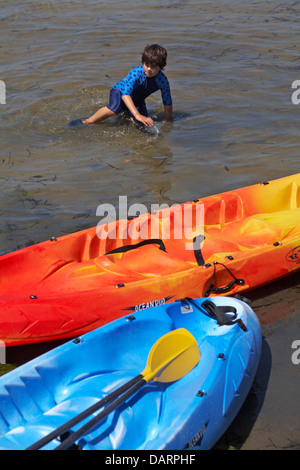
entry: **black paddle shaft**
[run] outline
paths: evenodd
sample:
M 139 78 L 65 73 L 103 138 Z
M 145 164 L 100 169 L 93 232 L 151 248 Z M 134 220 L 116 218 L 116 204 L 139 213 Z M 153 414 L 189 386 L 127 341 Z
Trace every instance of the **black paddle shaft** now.
M 138 382 L 117 398 L 108 405 L 105 409 L 82 426 L 76 431 L 68 436 L 61 444 L 57 446 L 54 450 L 68 450 L 73 443 L 80 437 L 90 430 L 95 426 L 100 424 L 110 413 L 116 409 L 142 387 L 147 381 L 142 378 L 140 378 Z
M 37 450 L 43 447 L 48 443 L 54 439 L 59 438 L 63 434 L 68 431 L 74 426 L 89 416 L 93 413 L 101 408 L 125 392 L 141 380 L 143 376 L 140 374 L 118 388 L 111 393 L 88 408 L 47 435 L 26 449 L 27 450 Z

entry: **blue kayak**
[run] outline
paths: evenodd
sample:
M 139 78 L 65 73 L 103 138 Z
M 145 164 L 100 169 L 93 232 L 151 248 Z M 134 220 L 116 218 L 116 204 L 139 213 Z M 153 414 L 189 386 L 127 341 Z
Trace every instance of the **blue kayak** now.
M 133 315 L 123 317 L 62 345 L 0 377 L 0 449 L 18 450 L 55 449 L 112 450 L 160 450 L 211 449 L 229 426 L 247 397 L 255 375 L 261 353 L 261 329 L 257 317 L 248 304 L 236 298 L 214 297 L 199 299 L 182 299 L 175 302 L 137 312 Z

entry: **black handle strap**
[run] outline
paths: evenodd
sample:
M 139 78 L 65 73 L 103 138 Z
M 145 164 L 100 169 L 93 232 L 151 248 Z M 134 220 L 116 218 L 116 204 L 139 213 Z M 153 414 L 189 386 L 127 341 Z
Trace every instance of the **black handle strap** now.
M 197 235 L 193 240 L 193 243 L 194 253 L 198 266 L 203 266 L 205 263 L 202 253 L 201 248 L 201 243 L 205 240 L 205 236 L 203 234 L 199 234 L 201 235 Z
M 237 311 L 234 307 L 230 306 L 217 306 L 212 302 L 207 300 L 202 303 L 202 308 L 203 308 L 208 312 L 211 317 L 216 319 L 218 325 L 222 326 L 223 325 L 229 325 L 235 323 L 235 321 L 237 317 Z M 229 317 L 225 314 L 228 313 L 233 313 L 233 315 Z
M 235 279 L 229 283 L 225 286 L 221 287 L 215 287 L 211 286 L 207 291 L 206 290 L 205 297 L 208 297 L 211 292 L 218 293 L 225 293 L 229 291 L 235 284 L 240 285 L 244 285 L 244 280 L 242 279 Z
M 139 248 L 139 247 L 151 244 L 155 244 L 159 245 L 159 249 L 160 249 L 166 252 L 166 249 L 164 243 L 161 239 L 146 239 L 148 240 L 144 240 L 139 243 L 132 245 L 125 245 L 121 247 L 112 250 L 104 254 L 107 255 L 118 253 L 125 253 L 125 252 Z
M 221 326 L 224 325 L 232 325 L 236 323 L 244 332 L 248 331 L 246 326 L 242 320 L 237 318 L 237 311 L 234 307 L 230 306 L 217 306 L 212 302 L 207 300 L 202 303 L 202 307 L 206 309 L 210 314 L 212 316 L 216 318 L 217 324 Z M 230 318 L 225 314 L 229 312 L 235 313 Z
M 187 297 L 184 299 L 179 300 L 182 301 L 189 302 L 196 308 L 203 313 L 203 309 L 208 313 L 211 318 L 214 318 L 219 326 L 228 325 L 232 325 L 236 323 L 244 332 L 248 331 L 246 326 L 241 319 L 237 319 L 237 311 L 235 307 L 231 306 L 218 306 L 214 303 L 212 301 L 206 300 L 202 302 L 200 307 L 195 300 L 191 298 Z M 229 316 L 226 314 L 233 313 L 233 315 Z
M 208 290 L 205 292 L 204 296 L 207 297 L 209 296 L 211 292 L 218 293 L 225 293 L 232 289 L 235 284 L 240 285 L 244 285 L 245 281 L 242 279 L 236 278 L 226 265 L 223 264 L 215 261 L 214 264 L 214 270 L 210 283 Z M 227 284 L 226 286 L 220 287 L 214 287 L 213 282 L 214 277 L 216 273 L 216 265 L 218 264 L 224 267 L 234 279 Z

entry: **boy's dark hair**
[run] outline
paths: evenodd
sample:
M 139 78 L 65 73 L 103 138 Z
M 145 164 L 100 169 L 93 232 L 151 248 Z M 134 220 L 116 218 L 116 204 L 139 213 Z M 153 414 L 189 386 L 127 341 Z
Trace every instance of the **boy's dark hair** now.
M 142 55 L 142 63 L 147 65 L 150 66 L 159 66 L 161 70 L 166 66 L 167 54 L 167 52 L 165 48 L 157 44 L 152 44 L 154 45 L 148 45 L 146 46 Z

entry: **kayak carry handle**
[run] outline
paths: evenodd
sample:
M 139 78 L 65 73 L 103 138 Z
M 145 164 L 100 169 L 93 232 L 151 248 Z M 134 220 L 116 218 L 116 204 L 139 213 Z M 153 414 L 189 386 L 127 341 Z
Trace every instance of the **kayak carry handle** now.
M 117 253 L 124 253 L 131 250 L 138 248 L 142 246 L 151 244 L 155 244 L 159 245 L 159 249 L 166 252 L 166 250 L 164 242 L 160 239 L 146 239 L 148 240 L 143 240 L 142 242 L 132 245 L 125 245 L 107 252 L 104 256 Z
M 218 306 L 213 302 L 209 300 L 205 300 L 200 306 L 193 298 L 187 297 L 183 299 L 179 299 L 180 302 L 188 302 L 195 307 L 202 313 L 204 309 L 210 317 L 214 318 L 219 326 L 228 325 L 232 325 L 237 324 L 245 332 L 249 331 L 241 318 L 237 318 L 237 309 L 232 306 L 225 306 L 220 305 Z M 228 313 L 233 313 L 233 316 L 227 316 Z
M 209 296 L 211 292 L 218 293 L 225 293 L 227 292 L 236 285 L 244 285 L 245 281 L 242 279 L 236 278 L 236 277 L 230 270 L 227 266 L 219 262 L 215 261 L 214 264 L 214 271 L 212 276 L 211 279 L 209 287 L 206 292 L 205 291 L 204 297 L 208 297 Z M 216 265 L 219 264 L 225 268 L 228 272 L 234 279 L 227 284 L 226 286 L 220 287 L 214 287 L 213 284 L 213 280 L 216 273 Z
M 227 285 L 222 287 L 218 287 L 210 286 L 210 288 L 205 292 L 204 296 L 207 297 L 209 296 L 211 292 L 218 293 L 225 293 L 231 289 L 235 284 L 240 285 L 244 285 L 245 283 L 246 282 L 242 279 L 235 279 L 232 281 Z

